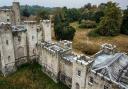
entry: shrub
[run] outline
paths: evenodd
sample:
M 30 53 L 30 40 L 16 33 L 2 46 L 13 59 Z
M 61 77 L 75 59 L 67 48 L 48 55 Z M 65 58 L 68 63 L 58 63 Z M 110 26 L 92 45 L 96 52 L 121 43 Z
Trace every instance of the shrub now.
M 88 34 L 88 36 L 96 37 L 100 36 L 99 35 L 96 30 L 91 30 Z
M 96 22 L 95 21 L 87 20 L 85 21 L 83 21 L 79 26 L 79 28 L 95 28 L 96 26 Z

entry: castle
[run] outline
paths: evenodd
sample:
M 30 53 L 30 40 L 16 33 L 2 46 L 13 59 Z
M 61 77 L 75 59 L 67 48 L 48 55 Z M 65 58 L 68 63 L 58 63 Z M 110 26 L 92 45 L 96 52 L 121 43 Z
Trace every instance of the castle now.
M 128 89 L 128 57 L 126 53 L 121 53 L 116 51 L 116 46 L 114 46 L 110 44 L 104 44 L 101 46 L 101 50 L 95 54 L 91 56 L 87 56 L 82 54 L 80 55 L 76 55 L 72 50 L 72 42 L 64 40 L 65 41 L 56 42 L 52 42 L 51 35 L 51 21 L 49 20 L 41 20 L 39 25 L 35 22 L 37 21 L 27 21 L 21 22 L 20 17 L 20 7 L 19 2 L 13 2 L 13 5 L 11 9 L 0 9 L 0 70 L 4 76 L 5 76 L 16 71 L 19 66 L 25 63 L 35 60 L 42 66 L 42 71 L 45 73 L 57 83 L 59 81 L 63 82 L 67 86 L 72 89 Z

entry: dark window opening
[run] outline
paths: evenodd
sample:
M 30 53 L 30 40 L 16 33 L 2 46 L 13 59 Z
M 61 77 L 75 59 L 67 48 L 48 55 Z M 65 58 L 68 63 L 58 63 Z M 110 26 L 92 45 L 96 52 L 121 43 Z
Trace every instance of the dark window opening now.
M 104 89 L 108 89 L 108 86 L 104 85 Z
M 76 83 L 76 89 L 80 89 L 80 87 L 78 83 Z
M 21 42 L 21 38 L 22 37 L 18 36 L 18 41 Z
M 9 20 L 11 19 L 7 19 L 7 22 L 11 21 Z
M 90 83 L 93 83 L 94 82 L 93 77 L 90 77 Z
M 9 43 L 7 39 L 6 42 L 7 46 Z
M 11 56 L 8 56 L 8 60 L 9 62 L 11 58 L 9 57 Z
M 34 40 L 34 36 L 32 36 L 32 40 Z
M 81 72 L 82 71 L 78 70 L 78 76 L 81 76 Z

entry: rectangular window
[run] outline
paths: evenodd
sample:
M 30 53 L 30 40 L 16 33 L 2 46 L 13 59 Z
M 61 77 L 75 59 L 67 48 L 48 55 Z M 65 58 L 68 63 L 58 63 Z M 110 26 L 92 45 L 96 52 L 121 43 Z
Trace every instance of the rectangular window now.
M 78 76 L 81 76 L 81 72 L 82 71 L 78 70 Z
M 34 40 L 34 36 L 32 36 L 32 40 Z
M 6 40 L 6 45 L 8 45 L 8 40 Z
M 11 57 L 9 55 L 8 58 L 8 63 L 10 61 Z

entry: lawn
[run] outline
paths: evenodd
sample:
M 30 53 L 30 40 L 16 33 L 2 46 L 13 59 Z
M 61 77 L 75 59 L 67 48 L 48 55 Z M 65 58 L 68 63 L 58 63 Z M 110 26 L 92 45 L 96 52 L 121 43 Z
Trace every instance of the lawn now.
M 12 74 L 7 77 L 0 76 L 0 89 L 70 89 L 68 88 L 64 85 L 61 83 L 55 84 L 57 83 L 55 83 L 47 76 L 41 71 L 41 66 L 37 64 L 25 64 L 27 65 L 23 65 L 20 69 L 19 67 L 18 71 L 13 74 Z
M 95 53 L 100 49 L 100 45 L 105 43 L 109 43 L 117 46 L 118 51 L 124 52 L 128 53 L 128 36 L 126 35 L 120 34 L 119 36 L 111 37 L 100 36 L 96 37 L 90 37 L 89 38 L 88 33 L 92 30 L 94 29 L 85 29 L 87 28 L 83 29 L 81 29 L 77 26 L 79 26 L 78 23 L 79 22 L 73 22 L 75 23 L 71 23 L 71 27 L 72 26 L 76 28 L 76 31 L 75 36 L 73 42 L 73 47 L 74 51 L 78 53 L 82 53 L 86 54 L 91 55 Z

